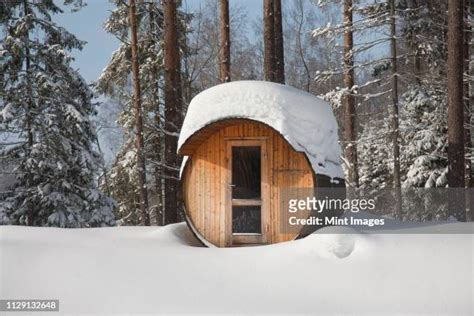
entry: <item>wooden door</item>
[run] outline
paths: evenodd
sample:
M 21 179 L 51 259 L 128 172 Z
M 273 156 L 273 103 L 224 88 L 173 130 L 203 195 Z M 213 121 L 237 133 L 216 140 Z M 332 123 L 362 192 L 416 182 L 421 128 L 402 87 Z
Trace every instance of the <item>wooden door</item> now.
M 236 246 L 240 244 L 262 244 L 268 242 L 269 220 L 269 203 L 268 156 L 267 152 L 266 139 L 241 139 L 239 140 L 226 140 L 226 149 L 227 173 L 226 180 L 223 184 L 227 186 L 226 203 L 226 244 L 232 246 Z

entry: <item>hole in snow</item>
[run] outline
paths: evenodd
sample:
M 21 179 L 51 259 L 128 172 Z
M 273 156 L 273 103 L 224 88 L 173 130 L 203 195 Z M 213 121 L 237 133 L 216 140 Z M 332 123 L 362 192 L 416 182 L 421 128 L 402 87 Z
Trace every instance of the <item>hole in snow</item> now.
M 360 239 L 360 234 L 356 231 L 352 229 L 345 228 L 339 227 L 329 227 L 324 229 L 319 233 L 315 233 L 316 241 L 315 239 L 316 250 L 321 256 L 328 258 L 332 258 L 336 257 L 341 259 L 350 256 L 354 251 L 356 247 L 356 243 L 357 239 Z

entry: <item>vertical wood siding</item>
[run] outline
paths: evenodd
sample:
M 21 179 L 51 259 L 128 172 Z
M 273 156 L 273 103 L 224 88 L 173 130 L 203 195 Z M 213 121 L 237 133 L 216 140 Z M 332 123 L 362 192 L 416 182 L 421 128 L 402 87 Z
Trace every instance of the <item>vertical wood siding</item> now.
M 187 214 L 192 224 L 203 237 L 214 245 L 221 247 L 229 246 L 230 241 L 226 229 L 226 214 L 225 209 L 228 186 L 226 181 L 228 176 L 226 156 L 226 140 L 246 138 L 266 138 L 268 161 L 268 175 L 270 187 L 268 233 L 268 243 L 276 243 L 294 239 L 299 233 L 281 233 L 280 200 L 280 188 L 313 188 L 315 185 L 313 177 L 313 172 L 304 154 L 294 150 L 281 135 L 265 125 L 248 121 L 236 121 L 215 131 L 195 149 L 189 160 L 183 175 L 183 195 Z

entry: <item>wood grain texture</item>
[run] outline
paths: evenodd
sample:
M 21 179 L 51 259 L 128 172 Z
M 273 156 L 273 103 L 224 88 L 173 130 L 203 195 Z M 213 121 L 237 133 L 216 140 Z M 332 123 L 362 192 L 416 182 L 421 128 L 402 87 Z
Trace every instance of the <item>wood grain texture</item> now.
M 218 127 L 212 125 L 208 127 L 212 132 L 203 130 L 199 133 L 207 137 L 193 138 L 194 142 L 189 142 L 185 152 L 190 156 L 182 178 L 183 183 L 182 187 L 184 200 L 187 214 L 192 225 L 206 240 L 219 247 L 233 246 L 231 235 L 230 212 L 226 211 L 226 206 L 231 196 L 230 188 L 227 184 L 230 178 L 228 142 L 238 140 L 265 140 L 267 168 L 261 172 L 266 174 L 266 181 L 262 181 L 262 198 L 267 210 L 264 220 L 264 229 L 266 233 L 266 243 L 274 243 L 293 240 L 299 233 L 282 233 L 280 208 L 281 189 L 286 188 L 311 188 L 315 187 L 313 171 L 306 157 L 303 153 L 295 151 L 279 133 L 263 124 L 246 120 L 228 120 L 225 125 L 221 122 L 216 123 Z

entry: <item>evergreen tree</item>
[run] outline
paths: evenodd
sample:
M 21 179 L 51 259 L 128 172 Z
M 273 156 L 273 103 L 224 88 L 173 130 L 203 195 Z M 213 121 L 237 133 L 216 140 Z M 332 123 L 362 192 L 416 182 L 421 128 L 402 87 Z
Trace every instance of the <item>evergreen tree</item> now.
M 220 82 L 231 82 L 231 55 L 230 50 L 231 46 L 230 31 L 229 4 L 229 0 L 220 0 L 220 45 L 219 54 Z
M 365 2 L 357 1 L 344 1 L 344 10 L 339 21 L 315 28 L 312 33 L 315 38 L 326 38 L 330 46 L 337 52 L 342 53 L 344 61 L 315 74 L 316 81 L 322 83 L 331 81 L 344 74 L 344 87 L 337 86 L 323 96 L 327 100 L 337 109 L 344 109 L 344 121 L 343 125 L 344 135 L 345 168 L 348 176 L 350 186 L 357 186 L 357 177 L 363 178 L 367 181 L 368 174 L 364 174 L 358 170 L 359 160 L 363 161 L 365 156 L 373 153 L 358 152 L 358 146 L 364 151 L 364 145 L 356 146 L 357 129 L 361 126 L 366 128 L 382 116 L 392 121 L 392 138 L 384 138 L 384 143 L 380 146 L 385 146 L 386 141 L 392 143 L 393 158 L 395 167 L 391 169 L 395 176 L 377 181 L 383 183 L 387 180 L 395 187 L 399 187 L 398 156 L 399 141 L 398 132 L 398 115 L 394 109 L 398 109 L 398 80 L 399 72 L 397 68 L 400 58 L 397 53 L 398 42 L 395 35 L 396 12 L 392 0 L 388 1 Z M 318 1 L 321 8 L 339 5 L 327 0 Z M 386 126 L 385 122 L 377 122 L 378 127 Z M 373 56 L 374 48 L 379 51 Z M 356 112 L 364 115 L 358 115 L 355 121 Z M 365 137 L 373 138 L 366 133 Z M 370 170 L 365 170 L 371 174 Z
M 403 140 L 402 147 L 402 171 L 406 175 L 403 182 L 403 187 L 445 187 L 447 184 L 446 171 L 447 173 L 447 124 L 446 120 L 447 112 L 445 95 L 433 89 L 429 86 L 415 86 L 407 91 L 402 97 L 401 112 L 400 111 L 401 123 L 400 129 Z
M 183 104 L 181 74 L 180 38 L 182 30 L 179 26 L 179 20 L 176 2 L 171 0 L 163 0 L 164 22 L 164 65 L 165 71 L 164 76 L 165 86 L 164 90 L 165 110 L 165 163 L 164 167 L 165 215 L 165 224 L 177 223 L 184 218 L 180 208 L 179 187 L 179 171 L 181 160 L 177 153 L 177 141 L 182 122 Z
M 400 168 L 404 197 L 408 197 L 417 192 L 424 193 L 415 200 L 404 200 L 404 208 L 405 212 L 401 214 L 403 219 L 416 220 L 447 219 L 448 215 L 445 209 L 432 209 L 428 210 L 418 205 L 413 205 L 413 201 L 423 200 L 427 192 L 417 191 L 417 188 L 442 188 L 447 186 L 447 110 L 445 93 L 427 85 L 416 85 L 411 87 L 401 96 L 400 105 L 400 136 L 401 140 L 400 161 Z M 392 180 L 390 176 L 393 172 L 393 161 L 389 141 L 392 133 L 389 119 L 382 116 L 364 125 L 358 144 L 358 148 L 362 153 L 359 165 L 361 174 L 360 185 L 364 191 L 376 194 L 391 186 Z M 389 215 L 397 216 L 396 210 L 394 208 Z
M 275 52 L 275 81 L 282 84 L 285 84 L 285 69 L 284 46 L 283 24 L 282 11 L 282 5 L 281 0 L 274 0 L 273 8 L 274 12 L 274 30 Z
M 431 1 L 392 1 L 367 2 L 359 2 L 354 11 L 357 15 L 354 30 L 360 38 L 353 51 L 358 57 L 354 67 L 361 72 L 365 69 L 371 72 L 372 79 L 352 89 L 356 90 L 359 100 L 365 100 L 358 104 L 361 112 L 368 106 L 367 101 L 375 99 L 377 108 L 370 107 L 362 116 L 367 122 L 361 125 L 362 130 L 358 145 L 361 188 L 378 191 L 398 181 L 386 173 L 395 174 L 393 156 L 390 152 L 389 141 L 395 139 L 393 132 L 397 131 L 400 145 L 399 160 L 399 179 L 406 193 L 410 188 L 437 187 L 445 187 L 447 171 L 447 138 L 446 51 L 446 2 L 434 7 Z M 409 214 L 397 214 L 407 218 L 423 220 L 433 218 L 446 218 L 447 213 L 443 211 L 428 214 L 424 210 L 409 206 L 404 209 L 415 209 Z M 389 49 L 387 42 L 391 43 L 391 58 L 372 56 L 366 62 L 359 56 L 375 46 L 382 45 Z M 390 103 L 395 106 L 399 102 L 399 129 L 394 124 L 394 110 L 390 116 L 382 105 Z M 341 34 L 341 25 L 325 27 L 315 30 L 316 34 Z M 392 36 L 388 37 L 382 35 L 364 39 L 364 32 L 376 30 L 391 30 Z M 334 97 L 333 104 L 339 105 L 338 93 L 331 93 L 328 97 Z M 321 77 L 329 77 L 338 71 L 322 73 Z M 396 43 L 393 31 L 396 25 L 397 31 Z M 387 98 L 388 92 L 392 94 L 392 101 Z M 367 87 L 372 87 L 372 92 L 367 93 Z M 382 87 L 392 87 L 384 92 Z M 397 70 L 390 66 L 397 65 Z M 394 82 L 397 77 L 399 82 Z
M 358 144 L 358 152 L 362 153 L 359 160 L 359 171 L 360 173 L 359 184 L 361 188 L 370 192 L 376 192 L 390 186 L 391 181 L 390 176 L 392 173 L 392 166 L 390 161 L 391 149 L 389 140 L 390 134 L 390 126 L 388 120 L 380 118 L 365 124 L 362 128 L 362 132 L 359 137 Z
M 140 214 L 139 181 L 136 171 L 135 124 L 135 118 L 133 113 L 131 76 L 132 72 L 131 47 L 129 34 L 130 26 L 128 5 L 124 2 L 119 0 L 112 0 L 116 7 L 111 13 L 105 24 L 105 30 L 119 39 L 121 43 L 120 47 L 114 52 L 109 63 L 104 70 L 96 84 L 98 91 L 123 103 L 123 109 L 119 118 L 119 123 L 124 131 L 124 142 L 112 165 L 109 175 L 109 185 L 112 195 L 118 202 L 117 215 L 120 224 L 140 225 L 144 222 L 143 214 Z M 136 3 L 137 11 L 137 31 L 139 35 L 138 48 L 138 61 L 141 90 L 141 105 L 143 109 L 143 119 L 144 153 L 147 173 L 146 180 L 146 186 L 149 191 L 149 210 L 153 222 L 159 225 L 163 223 L 162 169 L 163 163 L 163 141 L 164 137 L 163 120 L 164 107 L 161 101 L 162 90 L 163 62 L 162 38 L 163 30 L 163 11 L 157 0 L 144 3 L 140 1 Z
M 352 53 L 353 47 L 353 34 L 352 30 L 353 26 L 352 0 L 345 0 L 344 3 L 344 59 L 344 77 L 345 91 L 343 107 L 344 107 L 344 132 L 345 156 L 348 162 L 347 164 L 348 176 L 348 185 L 352 187 L 358 187 L 359 178 L 358 171 L 357 154 L 356 137 L 356 119 L 355 98 L 351 91 L 354 85 L 354 62 Z
M 131 57 L 132 71 L 133 93 L 133 108 L 135 124 L 134 128 L 137 160 L 136 165 L 136 169 L 138 181 L 139 201 L 139 207 L 141 211 L 143 219 L 143 225 L 150 226 L 150 219 L 148 205 L 148 193 L 146 177 L 146 165 L 144 151 L 143 117 L 143 115 L 141 100 L 141 87 L 138 58 L 138 33 L 136 7 L 135 0 L 129 0 L 129 17 L 131 40 Z
M 266 81 L 276 81 L 275 75 L 276 69 L 275 54 L 275 34 L 274 27 L 275 29 L 274 6 L 274 0 L 263 0 L 263 12 L 264 34 L 264 77 Z
M 10 192 L 4 195 L 1 202 L 5 211 L 4 223 L 41 226 L 78 227 L 114 225 L 113 201 L 98 190 L 95 184 L 96 171 L 101 158 L 92 146 L 97 136 L 90 117 L 95 114 L 95 107 L 92 102 L 93 94 L 86 82 L 70 65 L 72 59 L 68 53 L 73 49 L 82 49 L 83 43 L 65 29 L 55 24 L 51 15 L 62 13 L 61 9 L 52 1 L 38 1 L 25 0 L 1 2 L 0 9 L 3 13 L 1 21 L 4 32 L 1 43 L 0 71 L 3 75 L 0 84 L 0 93 L 2 100 L 0 104 L 0 131 L 15 141 L 1 148 L 1 162 L 8 166 L 16 176 Z M 65 3 L 81 6 L 81 1 L 69 1 Z

